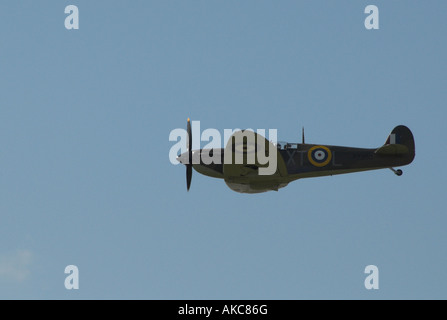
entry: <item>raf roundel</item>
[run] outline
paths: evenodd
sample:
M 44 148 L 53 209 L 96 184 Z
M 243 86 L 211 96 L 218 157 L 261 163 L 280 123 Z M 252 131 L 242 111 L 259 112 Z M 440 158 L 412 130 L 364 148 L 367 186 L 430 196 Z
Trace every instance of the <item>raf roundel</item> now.
M 308 158 L 311 164 L 317 167 L 322 167 L 327 165 L 331 161 L 332 155 L 330 149 L 324 146 L 315 146 L 311 148 L 310 148 L 308 152 Z

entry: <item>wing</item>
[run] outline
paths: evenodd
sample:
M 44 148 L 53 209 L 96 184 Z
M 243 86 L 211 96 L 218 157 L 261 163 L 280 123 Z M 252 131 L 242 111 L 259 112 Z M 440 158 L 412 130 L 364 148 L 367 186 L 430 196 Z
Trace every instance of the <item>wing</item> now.
M 226 145 L 225 152 L 223 169 L 224 179 L 233 181 L 235 180 L 242 181 L 268 181 L 277 178 L 287 176 L 287 170 L 284 160 L 275 145 L 274 145 L 262 136 L 250 130 L 242 130 L 236 132 L 231 136 Z

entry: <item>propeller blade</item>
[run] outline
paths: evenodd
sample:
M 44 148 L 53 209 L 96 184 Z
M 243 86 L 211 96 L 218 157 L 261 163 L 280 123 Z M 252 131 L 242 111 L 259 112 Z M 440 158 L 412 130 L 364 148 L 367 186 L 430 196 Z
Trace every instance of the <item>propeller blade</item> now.
M 189 191 L 191 185 L 192 173 L 192 165 L 190 164 L 188 165 L 186 165 L 186 171 L 187 187 L 187 191 Z
M 192 149 L 192 132 L 190 120 L 188 117 L 187 122 L 187 132 L 188 136 L 187 147 L 188 151 L 191 151 Z
M 187 187 L 187 191 L 189 191 L 191 185 L 192 175 L 192 132 L 190 120 L 188 117 L 187 124 L 187 129 L 188 139 L 187 143 L 188 155 L 188 164 L 186 164 L 186 171 Z

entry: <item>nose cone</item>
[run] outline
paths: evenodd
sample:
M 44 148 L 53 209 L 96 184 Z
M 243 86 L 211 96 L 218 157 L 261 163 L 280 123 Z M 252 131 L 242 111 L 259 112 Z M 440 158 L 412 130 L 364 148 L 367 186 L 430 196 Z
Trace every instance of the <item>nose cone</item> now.
M 185 165 L 186 165 L 190 164 L 189 152 L 184 152 L 184 153 L 177 157 L 176 160 L 181 163 Z M 192 156 L 191 161 L 192 162 L 191 164 L 200 164 L 201 163 L 200 158 L 200 151 L 202 150 L 192 150 L 191 155 Z
M 181 163 L 186 165 L 187 164 L 189 163 L 188 158 L 188 152 L 186 152 L 182 154 L 176 158 L 177 161 Z

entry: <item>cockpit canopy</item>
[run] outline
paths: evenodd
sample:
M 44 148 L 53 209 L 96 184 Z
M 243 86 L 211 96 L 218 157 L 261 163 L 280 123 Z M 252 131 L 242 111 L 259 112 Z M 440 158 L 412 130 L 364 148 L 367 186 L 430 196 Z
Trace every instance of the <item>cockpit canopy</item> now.
M 298 143 L 290 143 L 283 141 L 279 141 L 274 145 L 280 150 L 297 149 L 298 149 Z

